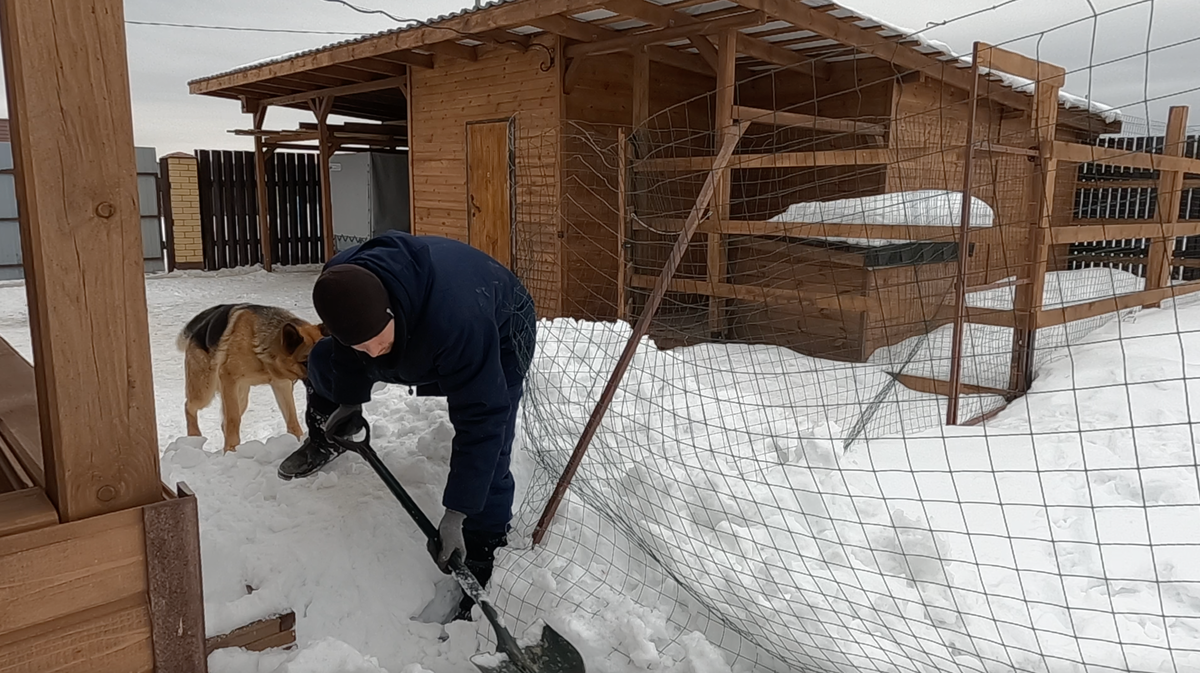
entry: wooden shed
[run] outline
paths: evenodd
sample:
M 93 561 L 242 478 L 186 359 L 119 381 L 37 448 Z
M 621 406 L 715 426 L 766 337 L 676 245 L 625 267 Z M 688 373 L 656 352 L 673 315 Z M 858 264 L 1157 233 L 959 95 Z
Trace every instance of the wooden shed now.
M 958 222 L 797 221 L 786 216 L 796 206 L 928 191 L 962 192 L 968 138 L 975 150 L 968 190 L 989 215 L 990 227 L 973 229 L 967 273 L 971 287 L 980 287 L 1018 275 L 1027 261 L 1030 225 L 1037 219 L 1036 168 L 1043 139 L 1087 143 L 1120 127 L 1112 111 L 1060 93 L 1061 68 L 1052 67 L 1054 111 L 1037 115 L 1035 92 L 1046 83 L 1014 78 L 1005 69 L 1038 72 L 1039 63 L 996 48 L 981 67 L 828 0 L 504 0 L 476 9 L 191 81 L 192 93 L 238 100 L 252 118 L 259 151 L 312 148 L 327 157 L 353 143 L 404 143 L 409 149 L 412 230 L 469 241 L 514 268 L 530 286 L 542 317 L 633 318 L 640 310 L 710 172 L 720 174 L 652 332 L 664 346 L 716 338 L 782 344 L 810 354 L 853 360 L 952 319 L 958 258 Z M 316 127 L 266 130 L 263 117 L 270 106 L 313 109 Z M 731 137 L 733 157 L 718 169 L 714 157 Z M 330 113 L 362 121 L 328 124 Z M 1074 184 L 1067 172 L 1052 179 Z

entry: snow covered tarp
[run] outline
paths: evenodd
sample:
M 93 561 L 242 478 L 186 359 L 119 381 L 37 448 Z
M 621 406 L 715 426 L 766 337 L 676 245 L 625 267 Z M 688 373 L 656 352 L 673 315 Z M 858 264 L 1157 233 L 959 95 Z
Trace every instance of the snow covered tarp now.
M 860 197 L 823 201 L 793 203 L 782 213 L 772 218 L 770 222 L 789 223 L 861 224 L 889 226 L 923 226 L 946 227 L 946 234 L 938 240 L 954 241 L 962 219 L 962 193 L 948 190 L 913 190 Z M 995 218 L 992 208 L 976 197 L 971 197 L 969 223 L 971 227 L 985 228 L 993 226 Z M 909 242 L 905 240 L 810 236 L 824 240 L 865 247 L 873 247 Z

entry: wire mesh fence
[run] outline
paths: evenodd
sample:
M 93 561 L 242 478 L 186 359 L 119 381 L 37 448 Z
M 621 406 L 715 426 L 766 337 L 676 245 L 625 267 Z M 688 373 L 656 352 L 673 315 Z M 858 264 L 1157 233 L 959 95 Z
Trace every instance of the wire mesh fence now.
M 1022 80 L 965 60 L 945 66 L 981 76 L 973 97 L 937 79 L 835 44 L 810 48 L 795 66 L 735 69 L 731 88 L 651 63 L 645 117 L 615 124 L 567 96 L 561 127 L 522 137 L 517 180 L 559 185 L 516 203 L 518 259 L 532 257 L 547 244 L 526 237 L 556 222 L 560 266 L 526 281 L 555 319 L 544 321 L 524 403 L 522 443 L 529 459 L 518 519 L 496 580 L 499 606 L 521 627 L 547 616 L 603 670 L 1004 671 L 1185 671 L 1200 668 L 1200 485 L 1190 407 L 1199 305 L 1189 297 L 1190 162 L 1152 163 L 1147 155 L 1191 157 L 1185 114 L 1172 113 L 1155 140 L 1117 142 L 1121 119 L 1109 109 L 1062 93 L 1052 79 Z M 529 541 L 573 455 L 583 455 L 544 541 Z M 1097 197 L 1101 178 L 1145 183 Z M 1033 102 L 1021 112 L 1005 107 L 1014 83 Z M 758 26 L 745 32 L 798 42 L 811 38 Z M 584 453 L 576 453 L 592 417 L 600 422 Z M 601 72 L 580 75 L 581 97 Z M 830 68 L 825 79 L 811 73 L 818 59 Z M 727 165 L 720 151 L 734 141 Z

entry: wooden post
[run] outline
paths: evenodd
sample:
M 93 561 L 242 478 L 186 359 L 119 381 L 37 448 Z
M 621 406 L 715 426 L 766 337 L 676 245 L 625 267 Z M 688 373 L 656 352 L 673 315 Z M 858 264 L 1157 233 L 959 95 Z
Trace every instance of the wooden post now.
M 1175 237 L 1166 233 L 1178 222 L 1185 172 L 1161 170 L 1158 184 L 1156 212 L 1163 234 L 1152 238 L 1146 268 L 1145 290 L 1164 288 L 1170 285 L 1171 268 L 1175 245 Z M 1185 106 L 1172 106 L 1169 111 L 1163 154 L 1167 156 L 1183 156 L 1186 142 L 1186 130 L 1189 108 Z M 1162 301 L 1155 301 L 1145 305 L 1149 307 L 1159 307 Z
M 272 271 L 273 253 L 273 245 L 269 220 L 267 181 L 266 174 L 268 154 L 262 136 L 256 135 L 254 139 L 256 189 L 260 243 L 263 267 L 267 271 Z M 262 105 L 253 112 L 253 124 L 256 131 L 262 131 L 268 106 Z
M 327 96 L 311 100 L 310 105 L 316 117 L 318 125 L 320 164 L 321 203 L 324 261 L 331 259 L 335 255 L 334 240 L 332 200 L 330 181 L 330 163 L 334 149 L 331 134 L 327 124 L 327 119 L 333 105 L 333 98 Z
M 1038 315 L 1044 302 L 1045 277 L 1048 269 L 1048 259 L 1057 165 L 1054 148 L 1057 125 L 1059 91 L 1062 80 L 1061 68 L 1038 63 L 1037 67 L 1047 68 L 1052 74 L 1037 76 L 1031 122 L 1039 153 L 1030 181 L 1031 199 L 1031 223 L 1025 263 L 1019 268 L 1018 279 L 1023 282 L 1017 286 L 1014 299 L 1014 316 L 1016 323 L 1013 338 L 1013 353 L 1009 389 L 1018 395 L 1027 391 L 1032 378 L 1034 343 Z
M 628 230 L 627 179 L 628 160 L 627 147 L 627 135 L 623 128 L 618 130 L 618 173 L 617 177 L 618 193 L 618 216 L 616 236 L 617 244 L 617 303 L 616 310 L 618 319 L 629 320 L 630 316 L 627 292 L 629 258 L 626 247 L 630 239 Z
M 729 162 L 745 128 L 743 124 L 735 124 L 714 160 L 713 165 L 641 313 L 629 339 L 575 447 L 567 465 L 545 507 L 533 534 L 533 545 L 540 544 L 594 436 L 616 393 L 618 387 L 642 339 L 646 334 L 696 231 L 714 196 L 717 177 Z
M 123 9 L 122 0 L 7 0 L 0 4 L 0 33 L 12 130 L 15 179 L 30 318 L 47 493 L 64 523 L 151 503 L 162 499 L 150 352 Z
M 962 346 L 967 308 L 966 303 L 967 274 L 969 263 L 969 234 L 972 192 L 972 171 L 974 158 L 975 128 L 977 115 L 978 79 L 980 43 L 976 42 L 973 49 L 971 86 L 967 118 L 966 141 L 964 155 L 963 184 L 958 246 L 958 266 L 955 287 L 955 318 L 953 326 L 951 365 L 946 425 L 958 424 L 958 411 L 961 386 Z
M 650 76 L 650 60 L 648 52 L 643 48 L 634 53 L 632 89 L 632 124 L 635 129 L 639 128 L 645 124 L 649 116 Z
M 716 146 L 722 148 L 734 132 L 732 124 L 735 100 L 735 67 L 738 31 L 727 30 L 721 33 L 719 41 L 716 98 L 715 102 Z M 711 287 L 715 288 L 726 281 L 727 253 L 720 233 L 711 230 L 707 235 L 707 270 Z M 712 210 L 718 227 L 730 218 L 731 185 L 732 171 L 727 167 L 720 171 Z M 709 331 L 715 336 L 724 335 L 724 307 L 726 300 L 716 296 L 709 296 Z

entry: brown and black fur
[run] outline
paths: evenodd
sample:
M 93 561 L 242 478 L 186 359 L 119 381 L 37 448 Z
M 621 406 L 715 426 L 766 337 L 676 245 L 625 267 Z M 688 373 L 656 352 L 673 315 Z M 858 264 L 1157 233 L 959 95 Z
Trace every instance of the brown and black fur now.
M 189 436 L 201 436 L 196 414 L 211 403 L 217 391 L 221 393 L 223 415 L 224 451 L 233 451 L 240 443 L 240 421 L 247 407 L 250 386 L 270 385 L 286 423 L 288 432 L 300 438 L 303 433 L 294 403 L 293 390 L 294 382 L 305 377 L 308 356 L 312 348 L 323 335 L 323 326 L 312 324 L 281 308 L 248 304 L 223 304 L 208 308 L 195 316 L 181 331 L 177 339 L 177 347 L 185 353 L 186 400 L 185 409 Z

